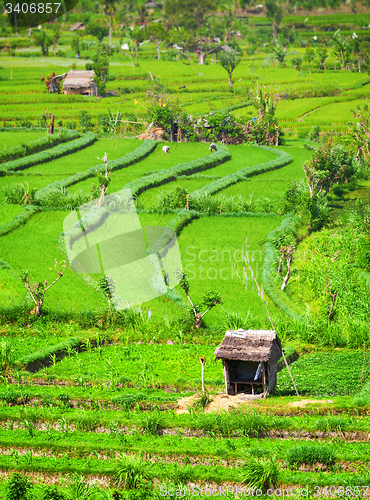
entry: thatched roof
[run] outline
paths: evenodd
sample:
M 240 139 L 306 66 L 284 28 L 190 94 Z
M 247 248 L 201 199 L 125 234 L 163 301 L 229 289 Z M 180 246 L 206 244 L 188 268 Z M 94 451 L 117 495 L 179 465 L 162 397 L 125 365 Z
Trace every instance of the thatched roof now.
M 262 330 L 240 330 L 230 330 L 225 333 L 224 339 L 220 346 L 215 351 L 215 355 L 216 359 L 223 359 L 260 362 L 265 361 L 277 362 L 281 356 L 281 345 L 280 340 L 277 336 L 275 331 L 271 330 L 266 331 Z
M 82 88 L 88 88 L 93 85 L 94 71 L 90 70 L 71 70 L 67 75 L 64 82 L 64 88 L 71 88 L 75 89 Z
M 208 52 L 208 54 L 212 54 L 217 53 L 222 51 L 225 52 L 231 53 L 233 50 L 230 46 L 223 44 L 224 45 L 220 45 L 212 49 Z
M 83 22 L 78 22 L 74 24 L 74 25 L 70 27 L 70 31 L 83 30 L 85 30 L 85 27 Z

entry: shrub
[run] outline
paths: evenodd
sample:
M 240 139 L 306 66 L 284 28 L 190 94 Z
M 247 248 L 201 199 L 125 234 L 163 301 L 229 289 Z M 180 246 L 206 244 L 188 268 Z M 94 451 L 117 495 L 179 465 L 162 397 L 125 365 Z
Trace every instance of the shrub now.
M 44 491 L 43 493 L 42 500 L 65 500 L 66 497 L 63 494 L 55 485 L 53 486 L 47 486 Z
M 304 444 L 289 449 L 287 453 L 287 459 L 288 465 L 292 468 L 296 468 L 302 465 L 312 465 L 318 463 L 329 466 L 333 466 L 336 460 L 335 453 L 329 446 L 325 445 L 318 445 Z
M 138 489 L 146 482 L 149 476 L 147 467 L 142 461 L 142 460 L 129 455 L 121 455 L 112 468 L 111 473 L 117 486 L 129 489 Z
M 15 472 L 9 479 L 6 486 L 6 500 L 26 500 L 29 496 L 30 491 L 33 486 L 29 479 L 27 477 Z
M 250 455 L 241 469 L 240 476 L 241 482 L 250 488 L 265 490 L 272 486 L 275 487 L 278 483 L 279 473 L 279 469 L 274 458 L 260 458 Z

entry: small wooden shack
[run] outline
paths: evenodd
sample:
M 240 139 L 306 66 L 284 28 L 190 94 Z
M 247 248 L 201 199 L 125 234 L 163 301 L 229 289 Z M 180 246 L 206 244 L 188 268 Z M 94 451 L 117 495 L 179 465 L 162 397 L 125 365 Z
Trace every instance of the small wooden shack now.
M 252 394 L 258 393 L 261 388 L 264 395 L 271 393 L 277 381 L 277 364 L 282 354 L 281 343 L 275 331 L 270 330 L 266 331 L 262 330 L 240 330 L 230 330 L 225 333 L 224 339 L 220 346 L 215 350 L 215 359 L 222 359 L 225 383 L 226 394 L 233 395 L 243 392 L 251 391 Z
M 98 87 L 94 80 L 94 71 L 90 70 L 71 70 L 67 75 L 64 81 L 63 86 L 63 90 L 64 94 L 96 95 L 97 97 L 98 93 Z

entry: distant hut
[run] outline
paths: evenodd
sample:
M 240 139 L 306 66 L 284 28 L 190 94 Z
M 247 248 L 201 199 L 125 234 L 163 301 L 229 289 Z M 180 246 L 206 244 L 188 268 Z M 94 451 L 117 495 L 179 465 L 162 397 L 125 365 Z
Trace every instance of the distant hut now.
M 63 84 L 63 88 L 64 94 L 74 94 L 89 95 L 93 95 L 97 96 L 99 92 L 97 84 L 94 81 L 94 71 L 90 70 L 70 70 L 65 79 Z
M 220 346 L 215 350 L 215 359 L 222 359 L 225 383 L 226 394 L 231 395 L 235 395 L 241 392 L 245 392 L 251 387 L 252 394 L 255 394 L 255 388 L 262 387 L 262 391 L 265 395 L 271 393 L 277 382 L 277 364 L 282 354 L 281 343 L 275 331 L 270 330 L 266 331 L 262 330 L 240 330 L 230 330 L 225 333 L 224 339 Z
M 69 31 L 85 30 L 85 26 L 83 22 L 78 22 L 74 24 L 74 25 L 70 27 Z

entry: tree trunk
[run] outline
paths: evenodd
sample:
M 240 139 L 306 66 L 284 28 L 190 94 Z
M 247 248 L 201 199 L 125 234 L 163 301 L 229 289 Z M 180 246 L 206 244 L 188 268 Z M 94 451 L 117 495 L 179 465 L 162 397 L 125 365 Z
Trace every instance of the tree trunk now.
M 205 63 L 205 59 L 207 55 L 208 54 L 204 52 L 200 52 L 198 55 L 198 64 L 200 65 L 204 65 Z
M 232 78 L 230 74 L 228 80 L 228 81 L 230 89 L 232 89 L 233 85 Z
M 284 290 L 286 286 L 290 276 L 290 267 L 292 259 L 292 255 L 289 255 L 287 258 L 287 272 L 284 278 L 281 288 L 282 292 Z
M 157 48 L 158 60 L 160 60 L 160 42 L 157 43 Z
M 32 310 L 31 310 L 30 314 L 35 314 L 35 315 L 40 317 L 41 316 L 43 301 L 43 296 L 42 298 L 38 298 L 35 308 Z
M 282 251 L 278 267 L 277 274 L 281 273 L 280 272 L 282 262 L 283 258 L 283 253 Z
M 200 313 L 196 313 L 195 316 L 195 328 L 199 329 L 201 325 L 202 318 L 202 314 Z

